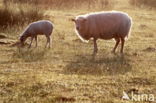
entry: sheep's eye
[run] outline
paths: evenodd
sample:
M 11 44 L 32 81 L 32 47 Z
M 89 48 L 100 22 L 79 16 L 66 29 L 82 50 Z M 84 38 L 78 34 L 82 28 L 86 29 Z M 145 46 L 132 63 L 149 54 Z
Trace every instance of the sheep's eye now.
M 19 40 L 23 41 L 23 38 L 22 38 Z

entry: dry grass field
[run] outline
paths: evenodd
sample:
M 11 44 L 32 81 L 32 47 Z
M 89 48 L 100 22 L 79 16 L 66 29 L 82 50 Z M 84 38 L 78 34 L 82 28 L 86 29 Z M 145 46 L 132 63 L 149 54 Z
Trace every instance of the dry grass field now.
M 43 36 L 39 36 L 39 46 L 36 48 L 32 47 L 31 49 L 14 47 L 10 45 L 17 41 L 21 32 L 22 32 L 28 23 L 27 21 L 14 25 L 10 25 L 5 28 L 1 27 L 0 30 L 0 34 L 6 35 L 6 38 L 0 39 L 0 103 L 132 103 L 135 101 L 129 100 L 122 100 L 123 90 L 131 96 L 131 92 L 135 92 L 136 95 L 143 94 L 151 94 L 155 96 L 155 101 L 153 102 L 142 100 L 135 103 L 156 103 L 156 33 L 156 9 L 145 5 L 138 7 L 135 5 L 131 5 L 128 0 L 110 0 L 116 3 L 111 4 L 104 2 L 106 6 L 97 6 L 103 3 L 99 1 L 96 5 L 85 3 L 81 5 L 74 3 L 75 6 L 70 8 L 66 7 L 55 8 L 45 3 L 37 5 L 43 11 L 44 15 L 43 19 L 51 20 L 54 24 L 54 31 L 52 35 L 52 44 L 50 49 L 45 49 L 44 46 L 46 42 L 46 38 Z M 127 12 L 133 18 L 133 24 L 130 38 L 126 42 L 124 50 L 124 55 L 120 55 L 119 48 L 115 55 L 110 53 L 115 43 L 113 40 L 98 40 L 98 46 L 99 50 L 98 54 L 94 60 L 92 58 L 93 44 L 92 40 L 88 43 L 84 43 L 76 36 L 74 29 L 74 23 L 69 20 L 77 15 L 99 11 L 106 11 L 108 10 L 115 10 Z M 20 5 L 15 3 L 12 10 L 16 10 L 16 6 Z M 3 3 L 1 0 L 0 7 L 3 7 Z M 19 3 L 25 7 L 26 4 Z

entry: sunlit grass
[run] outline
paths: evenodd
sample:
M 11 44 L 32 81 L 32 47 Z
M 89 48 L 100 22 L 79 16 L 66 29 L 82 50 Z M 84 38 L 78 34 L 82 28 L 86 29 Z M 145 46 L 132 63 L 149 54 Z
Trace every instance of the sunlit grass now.
M 72 8 L 71 10 L 65 9 L 50 9 L 44 10 L 45 19 L 51 20 L 54 24 L 54 31 L 51 37 L 52 41 L 51 48 L 44 48 L 46 41 L 45 36 L 38 36 L 38 47 L 36 48 L 32 44 L 32 48 L 28 49 L 27 46 L 23 48 L 12 47 L 9 45 L 0 45 L 0 102 L 13 103 L 24 103 L 28 102 L 37 103 L 62 103 L 66 102 L 85 103 L 93 103 L 91 102 L 100 103 L 134 103 L 131 101 L 125 100 L 124 102 L 122 99 L 122 91 L 130 91 L 134 89 L 139 91 L 139 93 L 153 93 L 156 97 L 156 75 L 155 65 L 156 57 L 156 40 L 155 29 L 156 25 L 155 20 L 155 10 L 147 9 L 134 8 L 133 6 L 129 5 L 129 1 L 118 0 L 119 3 L 112 9 L 124 11 L 128 13 L 132 17 L 133 21 L 133 25 L 130 38 L 126 41 L 124 51 L 124 55 L 120 55 L 119 51 L 120 47 L 118 49 L 116 54 L 110 54 L 111 50 L 116 43 L 112 40 L 98 40 L 98 46 L 99 50 L 97 55 L 95 59 L 92 58 L 93 46 L 93 42 L 85 43 L 81 42 L 75 33 L 74 28 L 74 23 L 69 20 L 77 15 L 97 11 L 101 11 L 101 9 L 90 9 L 86 6 L 79 9 Z M 8 26 L 5 30 L 1 28 L 1 32 L 7 35 L 6 40 L 12 40 L 17 41 L 20 34 L 29 23 L 25 23 L 21 25 Z M 121 4 L 127 4 L 125 5 L 119 5 Z M 29 39 L 27 42 L 29 43 Z M 145 103 L 145 101 L 141 102 Z

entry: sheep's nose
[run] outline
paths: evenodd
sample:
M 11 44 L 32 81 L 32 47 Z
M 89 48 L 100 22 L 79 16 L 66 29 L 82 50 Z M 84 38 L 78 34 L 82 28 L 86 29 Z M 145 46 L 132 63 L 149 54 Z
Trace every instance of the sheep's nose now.
M 76 27 L 77 30 L 79 30 L 79 27 Z

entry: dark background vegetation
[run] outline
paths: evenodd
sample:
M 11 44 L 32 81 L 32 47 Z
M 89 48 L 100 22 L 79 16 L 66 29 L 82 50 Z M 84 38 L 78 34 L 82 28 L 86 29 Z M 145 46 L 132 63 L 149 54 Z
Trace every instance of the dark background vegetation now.
M 3 5 L 0 9 L 0 27 L 6 27 L 9 25 L 22 24 L 25 22 L 31 23 L 30 22 L 38 20 L 43 19 L 44 16 L 43 11 L 41 8 L 43 8 L 43 3 L 45 8 L 46 7 L 54 9 L 65 9 L 63 8 L 69 9 L 73 8 L 77 9 L 81 7 L 87 6 L 88 9 L 96 9 L 96 7 L 97 7 L 102 10 L 104 10 L 104 8 L 112 8 L 115 4 L 116 3 L 112 0 L 75 0 L 66 0 L 66 2 L 63 1 L 65 0 L 3 0 Z M 129 3 L 132 5 L 140 7 L 143 5 L 148 6 L 152 8 L 154 8 L 156 7 L 156 3 L 155 0 L 129 0 Z M 26 8 L 19 5 L 23 4 L 25 5 L 27 9 L 24 9 Z M 13 7 L 15 8 L 12 8 Z

